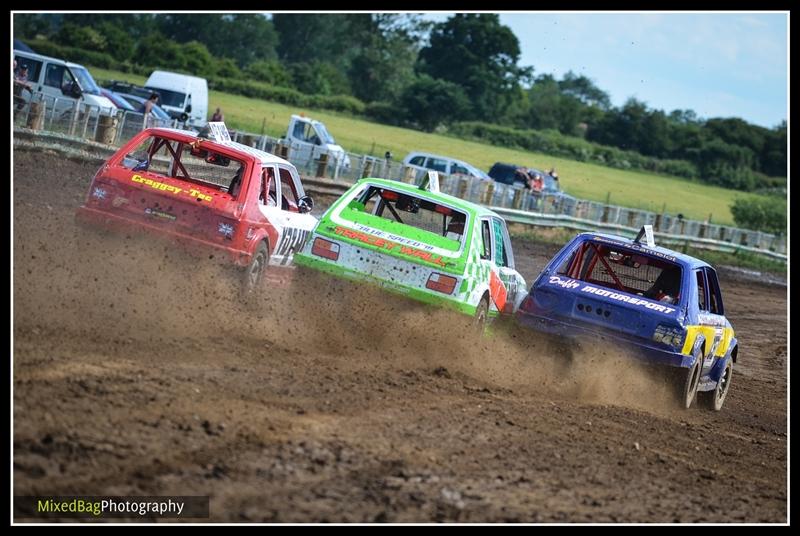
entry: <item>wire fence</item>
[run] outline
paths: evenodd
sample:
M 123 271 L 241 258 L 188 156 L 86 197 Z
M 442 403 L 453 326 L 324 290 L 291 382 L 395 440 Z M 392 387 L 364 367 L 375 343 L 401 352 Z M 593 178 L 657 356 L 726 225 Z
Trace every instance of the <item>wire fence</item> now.
M 510 185 L 459 174 L 447 175 L 440 173 L 440 188 L 442 192 L 476 203 L 498 208 L 519 210 L 540 214 L 562 215 L 585 220 L 637 229 L 646 224 L 653 225 L 655 232 L 727 243 L 736 246 L 759 249 L 783 255 L 787 252 L 786 235 L 777 235 L 683 218 L 678 216 L 578 199 L 563 192 L 550 193 L 533 191 L 520 186 Z M 144 114 L 120 110 L 105 110 L 68 98 L 57 98 L 36 94 L 27 101 L 14 96 L 14 125 L 31 129 L 62 133 L 69 136 L 92 140 L 108 145 L 119 146 L 148 126 L 181 127 L 177 120 L 161 121 L 149 118 L 146 126 Z M 321 150 L 309 144 L 289 143 L 275 137 L 231 130 L 232 140 L 290 160 L 302 176 L 327 178 L 339 183 L 350 184 L 364 177 L 386 178 L 413 184 L 419 184 L 425 171 L 392 159 L 352 153 L 319 154 Z

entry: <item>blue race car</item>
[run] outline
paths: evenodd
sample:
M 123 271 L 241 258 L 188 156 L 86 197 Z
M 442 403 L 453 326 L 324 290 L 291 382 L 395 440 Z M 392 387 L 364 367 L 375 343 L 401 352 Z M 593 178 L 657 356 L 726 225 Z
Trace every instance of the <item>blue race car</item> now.
M 592 233 L 580 233 L 551 260 L 535 281 L 516 314 L 519 323 L 535 330 L 572 339 L 605 337 L 649 363 L 668 367 L 677 377 L 676 387 L 682 406 L 687 409 L 698 399 L 698 403 L 717 411 L 721 409 L 730 387 L 733 363 L 737 360 L 738 346 L 732 326 L 725 316 L 720 288 L 715 270 L 709 264 L 689 256 L 654 245 L 651 226 L 644 226 L 636 239 Z M 646 244 L 640 243 L 643 236 L 647 237 Z

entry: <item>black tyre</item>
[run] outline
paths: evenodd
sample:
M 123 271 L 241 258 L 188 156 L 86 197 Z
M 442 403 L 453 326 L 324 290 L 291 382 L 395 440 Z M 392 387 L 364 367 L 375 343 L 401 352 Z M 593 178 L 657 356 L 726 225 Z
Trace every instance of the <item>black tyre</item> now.
M 721 410 L 729 390 L 732 377 L 732 360 L 728 360 L 725 368 L 714 390 L 705 392 L 698 392 L 698 403 L 709 410 L 717 411 Z
M 484 333 L 488 317 L 489 307 L 488 297 L 484 296 L 479 303 L 472 321 L 472 326 L 474 331 L 480 338 Z
M 243 277 L 241 291 L 244 298 L 251 298 L 258 294 L 262 287 L 263 280 L 266 269 L 269 256 L 267 247 L 265 243 L 261 242 L 253 255 L 250 263 L 244 272 Z
M 688 369 L 679 369 L 677 387 L 678 393 L 678 401 L 681 408 L 688 409 L 691 407 L 695 400 L 702 370 L 702 353 L 698 351 L 695 360 L 694 365 Z

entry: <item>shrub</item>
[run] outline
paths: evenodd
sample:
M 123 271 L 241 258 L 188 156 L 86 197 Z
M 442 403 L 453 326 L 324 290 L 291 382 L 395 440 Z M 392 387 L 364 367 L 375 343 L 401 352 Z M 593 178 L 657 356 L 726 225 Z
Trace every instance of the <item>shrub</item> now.
M 782 234 L 786 233 L 787 217 L 787 204 L 785 198 L 773 197 L 755 197 L 753 198 L 737 198 L 731 206 L 731 210 L 735 223 L 741 227 L 776 234 Z

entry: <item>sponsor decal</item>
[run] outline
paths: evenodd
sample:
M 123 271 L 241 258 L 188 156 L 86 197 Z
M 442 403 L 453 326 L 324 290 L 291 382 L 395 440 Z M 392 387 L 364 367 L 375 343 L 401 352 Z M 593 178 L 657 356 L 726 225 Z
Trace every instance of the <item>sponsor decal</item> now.
M 375 229 L 356 223 L 353 225 L 360 231 L 385 239 L 421 249 L 432 251 L 434 248 L 433 246 L 409 239 L 383 231 Z
M 338 226 L 333 229 L 335 234 L 351 239 L 360 241 L 373 246 L 390 251 L 399 251 L 400 254 L 411 257 L 418 258 L 424 261 L 442 266 L 446 266 L 447 263 L 443 260 L 441 255 L 435 255 L 429 251 L 425 251 L 370 234 Z
M 676 308 L 654 303 L 649 300 L 597 287 L 567 278 L 562 278 L 558 276 L 550 276 L 548 281 L 550 284 L 559 286 L 566 289 L 576 289 L 582 285 L 580 291 L 615 300 L 625 302 L 632 305 L 638 305 L 648 309 L 667 314 L 675 311 Z
M 701 311 L 698 314 L 698 320 L 699 324 L 706 325 L 721 327 L 728 327 L 728 322 L 726 318 L 722 316 L 714 314 L 709 313 L 705 313 Z
M 134 175 L 131 177 L 131 181 L 136 183 L 143 184 L 157 190 L 166 191 L 176 194 L 178 194 L 183 191 L 183 189 L 157 181 L 150 179 L 145 178 L 139 175 Z
M 645 254 L 675 262 L 677 261 L 676 257 L 650 249 L 640 245 L 624 243 L 598 236 L 594 236 L 592 240 L 618 246 L 624 248 L 641 252 Z
M 573 289 L 579 287 L 580 283 L 574 280 L 566 278 L 562 278 L 556 275 L 557 276 L 550 276 L 549 281 L 550 284 L 557 285 L 562 287 L 566 289 Z
M 310 232 L 299 228 L 291 227 L 285 227 L 282 233 L 274 255 L 283 257 L 281 264 L 287 264 L 291 254 L 302 249 Z
M 218 228 L 218 232 L 229 238 L 231 238 L 233 234 L 234 230 L 234 226 L 228 223 L 220 222 Z
M 116 196 L 112 202 L 112 206 L 116 208 L 117 208 L 130 202 L 127 198 L 120 196 Z
M 683 338 L 684 334 L 682 329 L 677 328 L 673 328 L 659 324 L 654 332 L 653 339 L 658 342 L 680 348 L 683 344 Z
M 581 292 L 585 292 L 614 300 L 628 303 L 632 305 L 639 305 L 651 310 L 667 314 L 676 310 L 675 308 L 669 307 L 655 303 L 650 302 L 650 301 L 611 291 L 589 285 L 585 285 L 581 288 Z
M 145 208 L 144 213 L 150 216 L 168 220 L 170 221 L 174 221 L 177 219 L 175 215 L 162 211 L 155 209 L 149 208 Z
M 181 194 L 182 192 L 190 196 L 204 201 L 211 202 L 212 198 L 211 196 L 204 194 L 194 188 L 187 190 L 161 182 L 143 177 L 137 174 L 136 174 L 131 177 L 131 181 L 140 184 L 151 187 L 156 190 L 169 192 L 175 195 Z
M 190 189 L 188 193 L 189 193 L 190 196 L 200 199 L 204 201 L 211 202 L 213 198 L 209 195 L 204 194 L 195 189 Z

